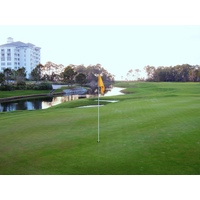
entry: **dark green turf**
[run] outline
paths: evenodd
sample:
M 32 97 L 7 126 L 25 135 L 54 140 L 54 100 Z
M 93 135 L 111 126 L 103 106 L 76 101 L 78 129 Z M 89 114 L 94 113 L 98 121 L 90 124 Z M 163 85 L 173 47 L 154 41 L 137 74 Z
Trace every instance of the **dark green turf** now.
M 118 83 L 118 86 L 126 87 L 129 94 L 112 97 L 104 97 L 100 99 L 114 99 L 120 101 L 116 103 L 108 103 L 104 106 L 100 108 L 100 143 L 97 143 L 97 108 L 89 108 L 81 109 L 76 107 L 83 105 L 94 104 L 94 99 L 83 99 L 71 102 L 67 102 L 45 110 L 33 111 L 18 111 L 0 114 L 0 174 L 109 174 L 139 174 L 200 174 L 200 83 Z

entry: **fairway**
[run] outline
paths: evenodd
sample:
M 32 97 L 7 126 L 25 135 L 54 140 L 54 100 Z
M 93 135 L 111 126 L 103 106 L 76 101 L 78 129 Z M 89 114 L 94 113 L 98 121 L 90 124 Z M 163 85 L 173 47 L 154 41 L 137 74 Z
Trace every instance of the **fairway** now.
M 17 111 L 6 113 L 0 113 L 0 174 L 4 174 L 57 175 L 200 175 L 200 83 L 154 83 L 120 82 L 115 84 L 126 89 L 126 95 L 122 95 L 110 97 L 101 97 L 102 100 L 118 100 L 118 102 L 112 103 L 101 101 L 105 106 L 100 107 L 100 143 L 97 143 L 97 107 L 85 108 L 78 108 L 76 107 L 97 104 L 96 99 L 82 99 L 61 104 L 45 110 L 29 111 Z

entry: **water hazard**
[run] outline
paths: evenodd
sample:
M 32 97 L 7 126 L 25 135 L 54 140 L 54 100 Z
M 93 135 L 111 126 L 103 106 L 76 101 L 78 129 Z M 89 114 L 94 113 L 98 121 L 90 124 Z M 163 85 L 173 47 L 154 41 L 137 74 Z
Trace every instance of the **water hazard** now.
M 90 98 L 95 96 L 93 95 L 83 95 L 85 96 L 79 95 L 65 95 L 63 96 L 48 97 L 42 98 L 37 98 L 26 100 L 19 100 L 10 102 L 6 102 L 0 103 L 0 112 L 7 112 L 19 110 L 35 110 L 46 109 L 53 106 L 60 104 L 64 102 L 75 100 L 82 98 Z M 124 94 L 120 92 L 123 88 L 114 87 L 103 96 L 113 96 L 122 94 Z

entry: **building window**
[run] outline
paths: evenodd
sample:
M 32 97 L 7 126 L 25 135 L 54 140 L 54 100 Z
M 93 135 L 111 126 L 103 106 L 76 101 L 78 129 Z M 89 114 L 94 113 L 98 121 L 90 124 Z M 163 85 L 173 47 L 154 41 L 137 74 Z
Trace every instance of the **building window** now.
M 11 57 L 7 57 L 7 61 L 11 61 Z
M 5 57 L 1 57 L 1 61 L 5 61 Z
M 7 62 L 7 65 L 11 65 L 11 62 Z
M 5 66 L 5 63 L 1 63 L 1 66 Z

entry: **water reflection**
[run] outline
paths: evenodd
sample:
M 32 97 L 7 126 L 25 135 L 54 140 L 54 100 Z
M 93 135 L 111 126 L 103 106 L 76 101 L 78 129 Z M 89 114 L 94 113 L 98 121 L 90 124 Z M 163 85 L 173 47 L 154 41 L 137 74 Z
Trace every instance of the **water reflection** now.
M 0 103 L 0 112 L 6 112 L 18 110 L 37 110 L 42 109 L 41 99 L 32 99 L 30 100 L 21 100 L 13 102 L 6 102 Z
M 66 96 L 59 96 L 51 97 L 41 98 L 26 100 L 20 100 L 13 102 L 6 102 L 0 103 L 0 112 L 8 112 L 18 110 L 35 110 L 46 109 L 53 106 L 60 104 L 64 102 L 75 100 L 82 98 L 89 98 L 93 95 L 86 95 L 82 96 L 76 95 L 70 95 Z
M 57 105 L 64 102 L 75 100 L 82 98 L 90 98 L 95 96 L 93 95 L 85 94 L 87 95 L 71 95 L 63 96 L 49 97 L 41 98 L 26 100 L 20 100 L 12 102 L 6 102 L 0 103 L 0 112 L 7 112 L 19 110 L 35 110 L 46 109 L 53 106 Z M 122 94 L 124 94 L 119 91 L 123 89 L 121 88 L 115 88 L 115 87 L 113 88 L 104 95 L 107 96 L 112 96 Z
M 45 109 L 59 104 L 69 101 L 76 100 L 82 97 L 78 95 L 69 95 L 67 96 L 58 97 L 54 97 L 50 100 L 52 101 L 46 102 L 48 101 L 42 101 L 42 109 Z M 90 95 L 85 95 L 84 98 L 88 98 L 92 96 Z
M 120 92 L 124 89 L 126 88 L 114 87 L 103 96 L 111 96 L 120 95 L 124 95 L 124 93 Z

